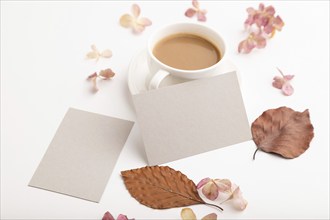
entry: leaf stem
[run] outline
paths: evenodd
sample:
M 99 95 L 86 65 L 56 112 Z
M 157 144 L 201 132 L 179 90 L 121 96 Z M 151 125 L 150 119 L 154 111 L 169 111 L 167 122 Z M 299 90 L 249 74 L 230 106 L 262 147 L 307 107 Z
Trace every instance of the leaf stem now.
M 253 160 L 255 160 L 255 156 L 257 152 L 259 149 L 260 148 L 257 148 L 254 153 L 253 156 Z
M 277 69 L 283 77 L 285 77 L 282 71 L 277 67 L 276 66 Z
M 215 207 L 221 210 L 222 211 L 224 211 L 223 208 L 222 208 L 219 206 L 214 204 L 208 203 L 205 202 L 205 205 L 207 205 Z

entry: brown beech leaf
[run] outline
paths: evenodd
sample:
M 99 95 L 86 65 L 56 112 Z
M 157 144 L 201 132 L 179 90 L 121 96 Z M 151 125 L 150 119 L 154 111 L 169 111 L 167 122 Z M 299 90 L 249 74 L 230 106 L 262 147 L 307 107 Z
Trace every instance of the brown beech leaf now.
M 303 112 L 298 112 L 286 107 L 279 107 L 281 108 L 267 110 L 253 122 L 251 128 L 253 139 L 258 148 L 256 151 L 260 149 L 266 152 L 279 154 L 285 158 L 296 158 L 307 150 L 311 141 L 314 136 L 313 127 L 310 121 L 309 113 L 308 109 Z
M 209 204 L 203 201 L 199 195 L 196 186 L 192 180 L 188 179 L 186 175 L 167 166 L 147 166 L 142 168 L 124 171 L 121 172 L 125 184 L 132 197 L 133 197 L 142 204 L 155 209 L 164 209 L 177 207 L 181 207 L 198 204 L 204 204 L 214 206 L 222 210 L 222 208 L 213 204 Z

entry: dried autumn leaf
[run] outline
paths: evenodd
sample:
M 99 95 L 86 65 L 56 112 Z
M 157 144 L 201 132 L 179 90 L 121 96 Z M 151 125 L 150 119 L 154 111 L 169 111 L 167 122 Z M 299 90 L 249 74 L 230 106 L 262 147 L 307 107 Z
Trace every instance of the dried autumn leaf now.
M 308 109 L 303 112 L 298 112 L 286 107 L 279 107 L 281 108 L 267 110 L 252 123 L 251 129 L 254 141 L 258 148 L 266 152 L 278 154 L 286 158 L 296 158 L 307 150 L 311 141 L 314 136 L 312 123 L 311 125 Z
M 222 210 L 222 208 L 215 205 L 204 202 L 199 195 L 196 187 L 193 181 L 187 178 L 187 176 L 167 166 L 148 166 L 142 168 L 124 171 L 121 172 L 125 185 L 132 197 L 133 197 L 142 204 L 155 209 L 164 209 L 178 207 L 182 207 L 197 204 L 204 204 L 214 206 Z

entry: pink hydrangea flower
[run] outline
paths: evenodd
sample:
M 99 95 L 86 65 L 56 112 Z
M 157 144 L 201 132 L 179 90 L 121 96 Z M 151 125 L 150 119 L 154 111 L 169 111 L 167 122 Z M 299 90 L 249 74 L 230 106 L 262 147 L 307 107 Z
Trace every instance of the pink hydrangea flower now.
M 233 206 L 237 209 L 239 210 L 243 210 L 247 207 L 248 201 L 243 198 L 242 193 L 239 187 L 231 182 L 230 180 L 226 179 L 217 179 L 203 178 L 197 185 L 197 189 L 202 189 L 202 192 L 205 197 L 213 201 L 219 198 L 222 201 L 221 204 L 227 201 L 231 201 Z
M 107 211 L 104 215 L 102 219 L 102 220 L 131 220 L 129 219 L 128 219 L 126 215 L 120 214 L 118 215 L 117 219 L 116 219 L 112 216 L 110 212 Z M 130 219 L 133 220 L 135 219 Z
M 196 214 L 194 212 L 191 208 L 183 208 L 181 211 L 181 219 L 184 220 L 197 220 Z M 202 218 L 202 220 L 217 220 L 217 215 L 215 213 L 211 213 L 207 215 Z
M 88 76 L 87 79 L 88 80 L 92 82 L 93 86 L 92 88 L 93 92 L 97 92 L 98 91 L 97 82 L 97 78 L 99 78 L 103 80 L 108 80 L 114 77 L 115 75 L 115 73 L 111 70 L 113 69 L 108 68 L 107 69 L 99 71 L 99 73 L 95 72 Z
M 112 51 L 108 49 L 101 51 L 98 50 L 94 44 L 92 45 L 91 46 L 92 51 L 91 51 L 86 54 L 86 58 L 89 59 L 96 59 L 94 60 L 98 61 L 100 57 L 105 58 L 110 58 L 112 55 Z
M 130 14 L 125 14 L 121 16 L 120 21 L 120 25 L 126 28 L 132 28 L 133 32 L 136 33 L 140 33 L 144 31 L 145 27 L 149 26 L 153 23 L 147 18 L 143 17 L 139 17 L 141 12 L 141 11 L 140 7 L 136 4 L 133 4 L 131 8 L 131 11 L 132 15 Z
M 274 16 L 275 12 L 275 10 L 273 6 L 271 6 L 265 7 L 264 4 L 260 3 L 258 9 L 255 9 L 251 7 L 247 8 L 248 17 L 244 23 L 246 28 L 255 24 L 259 27 L 266 26 L 269 20 L 270 19 Z
M 185 17 L 186 16 L 190 18 L 196 15 L 197 15 L 198 22 L 199 21 L 205 22 L 207 20 L 206 15 L 207 11 L 204 9 L 200 9 L 200 5 L 198 1 L 196 0 L 192 0 L 192 2 L 193 8 L 188 8 L 185 13 Z
M 284 23 L 279 15 L 275 17 L 275 10 L 273 6 L 270 6 L 266 7 L 261 3 L 260 2 L 259 7 L 257 10 L 252 8 L 251 7 L 247 9 L 248 17 L 244 23 L 246 28 L 250 27 L 254 24 L 259 28 L 263 30 L 266 34 L 271 34 L 272 37 L 273 35 L 276 30 L 280 31 L 284 25 Z
M 273 37 L 276 31 L 281 31 L 284 23 L 280 16 L 275 16 L 275 10 L 273 6 L 269 6 L 265 7 L 261 2 L 258 9 L 255 9 L 251 7 L 247 8 L 248 16 L 244 23 L 245 29 L 249 31 L 249 36 L 239 44 L 238 48 L 238 52 L 247 53 L 251 52 L 255 48 L 264 48 L 266 45 L 266 39 Z
M 284 75 L 282 71 L 278 68 L 277 68 L 278 70 L 281 74 L 281 76 L 275 76 L 273 79 L 273 84 L 272 82 L 273 87 L 278 88 L 276 89 L 281 89 L 283 94 L 287 96 L 293 95 L 294 89 L 290 83 L 290 82 L 294 77 L 294 75 Z
M 264 48 L 266 45 L 266 39 L 260 34 L 261 33 L 257 34 L 253 32 L 252 32 L 246 40 L 241 41 L 238 47 L 238 52 L 241 53 L 250 53 L 252 49 L 257 48 Z
M 197 189 L 198 189 L 202 188 L 202 192 L 205 196 L 207 198 L 211 200 L 214 200 L 218 198 L 219 192 L 225 192 L 231 189 L 231 184 L 230 180 L 226 179 L 217 179 L 203 178 L 197 185 Z

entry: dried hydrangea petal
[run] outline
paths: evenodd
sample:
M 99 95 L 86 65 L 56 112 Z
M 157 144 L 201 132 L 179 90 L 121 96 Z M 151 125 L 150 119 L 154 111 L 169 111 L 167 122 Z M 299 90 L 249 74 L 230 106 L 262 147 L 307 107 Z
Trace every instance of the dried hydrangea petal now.
M 217 215 L 215 213 L 211 213 L 207 215 L 202 218 L 202 220 L 216 220 L 217 219 Z
M 97 77 L 93 77 L 95 78 L 91 78 L 92 84 L 93 82 L 93 87 L 92 88 L 94 92 L 97 92 L 99 90 L 97 86 L 97 82 L 96 81 Z
M 93 51 L 92 52 L 88 52 L 86 55 L 86 58 L 89 59 L 97 59 L 99 56 L 97 52 Z
M 197 218 L 194 212 L 191 208 L 183 208 L 181 211 L 181 219 L 184 220 L 196 220 Z M 215 213 L 211 213 L 207 215 L 202 218 L 202 220 L 215 220 L 217 219 L 217 215 Z
M 205 15 L 206 14 L 206 10 L 202 10 L 204 11 L 198 11 L 197 13 L 197 17 L 198 21 L 200 21 L 205 22 L 207 19 Z
M 231 189 L 231 185 L 232 185 L 231 181 L 227 179 L 215 179 L 214 182 L 217 186 L 219 191 L 221 192 L 225 192 L 230 190 Z
M 240 210 L 244 210 L 247 206 L 248 202 L 243 198 L 242 193 L 239 187 L 236 187 L 234 191 L 233 190 L 232 199 L 233 205 L 236 209 Z
M 138 19 L 137 18 L 137 23 L 144 26 L 148 26 L 152 25 L 152 23 L 150 19 L 143 17 Z
M 89 75 L 87 79 L 97 78 L 95 77 L 97 77 L 97 73 L 95 71 L 93 74 Z
M 181 211 L 181 216 L 182 220 L 196 220 L 197 218 L 195 214 L 191 208 L 183 208 Z
M 137 34 L 141 33 L 142 32 L 145 30 L 145 27 L 142 25 L 137 24 L 133 26 L 133 32 Z
M 273 87 L 277 88 L 278 89 L 282 89 L 282 87 L 284 83 L 284 81 L 282 77 L 276 76 L 273 78 L 273 84 L 272 82 Z
M 104 215 L 102 219 L 103 220 L 115 220 L 114 217 L 110 214 L 111 213 L 107 211 Z
M 197 9 L 199 9 L 200 5 L 198 1 L 199 0 L 192 0 L 192 5 Z
M 283 26 L 284 26 L 284 23 L 280 16 L 278 16 L 274 19 L 273 24 L 276 29 L 276 30 L 281 31 Z
M 266 24 L 263 30 L 266 34 L 272 34 L 272 36 L 275 32 L 275 29 L 272 22 L 270 22 L 272 21 L 268 22 L 267 26 Z
M 264 48 L 266 45 L 266 39 L 262 36 L 258 34 L 254 34 L 253 37 L 253 39 L 255 42 L 256 47 L 260 49 L 260 48 Z
M 197 185 L 197 189 L 200 189 L 202 187 L 211 180 L 211 179 L 207 177 L 207 178 L 202 179 Z
M 128 217 L 126 215 L 120 214 L 119 214 L 117 218 L 117 220 L 128 220 Z
M 141 11 L 140 7 L 136 4 L 133 4 L 131 8 L 132 15 L 137 18 L 139 16 L 140 16 Z
M 102 70 L 100 71 L 99 76 L 103 78 L 104 79 L 109 79 L 115 76 L 115 74 L 109 67 L 108 69 Z
M 240 42 L 239 46 L 238 47 L 238 52 L 241 53 L 241 52 L 244 53 L 250 53 L 255 46 L 254 41 L 249 38 L 246 39 Z
M 101 56 L 105 58 L 108 58 L 112 57 L 112 51 L 108 49 L 103 51 L 102 50 Z
M 264 4 L 262 3 L 259 4 L 259 9 L 257 10 L 262 11 L 264 10 Z
M 134 22 L 134 18 L 130 15 L 129 14 L 125 14 L 121 16 L 120 21 L 121 26 L 126 27 L 126 28 L 131 27 Z
M 95 45 L 94 44 L 92 45 L 91 46 L 92 51 L 87 53 L 86 56 L 87 59 L 97 59 L 99 57 L 99 53 Z
M 267 6 L 264 10 L 265 14 L 268 16 L 274 16 L 275 12 L 275 10 L 273 6 Z
M 210 200 L 215 200 L 218 196 L 219 192 L 216 184 L 212 181 L 209 182 L 205 185 L 204 186 L 202 190 L 203 194 Z
M 288 81 L 293 79 L 294 77 L 294 75 L 284 75 L 283 78 Z
M 193 17 L 196 13 L 196 10 L 192 9 L 194 8 L 190 8 L 186 10 L 188 11 L 185 12 L 185 16 L 189 17 L 189 18 Z
M 285 82 L 282 87 L 282 89 L 281 89 L 284 95 L 289 96 L 293 94 L 294 90 L 294 89 L 290 83 L 289 82 Z

